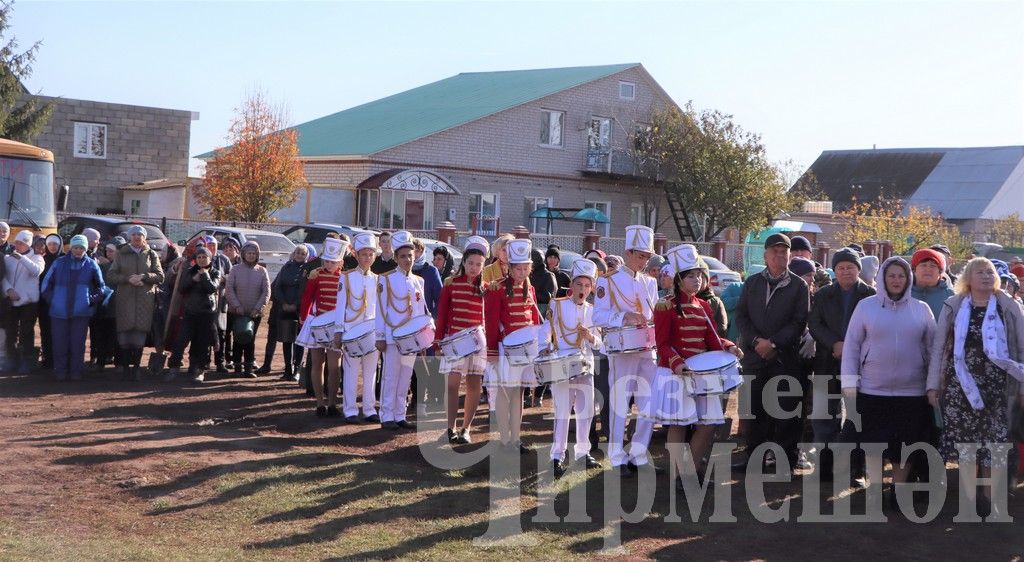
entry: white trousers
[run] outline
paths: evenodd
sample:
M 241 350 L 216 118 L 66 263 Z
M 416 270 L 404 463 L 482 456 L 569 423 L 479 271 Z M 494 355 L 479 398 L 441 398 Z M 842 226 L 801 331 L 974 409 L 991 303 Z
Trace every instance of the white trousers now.
M 594 384 L 593 375 L 583 375 L 570 380 L 553 383 L 550 387 L 553 400 L 555 417 L 551 455 L 551 460 L 564 460 L 568 438 L 570 414 L 575 411 L 575 426 L 576 440 L 573 459 L 578 460 L 589 454 L 591 447 L 590 438 L 590 428 L 594 413 Z
M 395 422 L 405 420 L 408 403 L 407 396 L 410 388 L 414 365 L 417 355 L 401 355 L 396 344 L 387 344 L 384 358 L 383 367 L 380 403 L 381 401 L 380 416 L 382 423 L 391 421 Z
M 632 397 L 639 411 L 644 412 L 650 399 L 656 372 L 656 365 L 651 352 L 615 354 L 609 356 L 609 391 L 611 395 L 608 401 L 610 408 L 609 455 L 613 468 L 631 462 L 636 465 L 647 464 L 647 449 L 651 438 L 654 422 L 641 417 L 637 418 L 634 432 L 630 440 L 630 451 L 626 453 L 624 447 L 625 430 L 628 418 L 630 398 Z
M 363 378 L 362 393 L 362 409 L 364 417 L 372 415 L 377 413 L 376 405 L 375 384 L 377 365 L 380 355 L 376 350 L 360 358 L 353 358 L 343 354 L 343 412 L 346 417 L 358 415 L 357 395 L 359 394 L 358 381 L 360 374 Z

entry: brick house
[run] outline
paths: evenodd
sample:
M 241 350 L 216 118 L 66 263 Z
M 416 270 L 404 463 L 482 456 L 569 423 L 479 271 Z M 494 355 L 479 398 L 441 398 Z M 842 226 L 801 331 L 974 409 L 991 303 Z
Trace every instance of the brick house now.
M 669 218 L 662 192 L 639 187 L 628 151 L 655 111 L 675 103 L 639 63 L 602 66 L 461 74 L 295 126 L 300 152 L 309 186 L 296 205 L 277 213 L 278 220 L 336 222 L 388 229 L 431 230 L 444 221 L 452 221 L 461 232 L 474 228 L 486 236 L 523 224 L 536 233 L 577 235 L 590 225 L 603 234 L 621 237 L 626 225 L 636 223 L 658 224 Z M 610 225 L 529 218 L 530 212 L 543 207 L 579 209 L 594 206 L 610 217 Z
M 160 178 L 173 177 L 185 178 L 188 173 L 190 127 L 197 114 L 187 111 L 53 97 L 36 96 L 40 103 L 55 102 L 52 118 L 32 143 L 54 152 L 57 183 L 71 186 L 68 210 L 75 212 L 130 212 L 123 205 L 121 186 Z

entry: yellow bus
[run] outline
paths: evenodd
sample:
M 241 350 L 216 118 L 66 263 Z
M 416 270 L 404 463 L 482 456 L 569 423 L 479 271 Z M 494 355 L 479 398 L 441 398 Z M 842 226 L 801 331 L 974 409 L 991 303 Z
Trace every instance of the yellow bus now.
M 53 152 L 45 149 L 6 139 L 0 139 L 0 220 L 9 224 L 11 228 L 11 239 L 18 231 L 28 229 L 41 236 L 56 232 L 57 222 L 56 212 L 58 207 L 56 200 Z M 63 189 L 60 196 L 62 208 L 66 200 L 68 190 Z

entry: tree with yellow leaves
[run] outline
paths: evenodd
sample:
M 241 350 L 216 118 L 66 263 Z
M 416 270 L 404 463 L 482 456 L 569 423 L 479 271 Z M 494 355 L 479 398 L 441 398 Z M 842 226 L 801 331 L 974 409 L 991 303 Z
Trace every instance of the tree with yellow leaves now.
M 1019 213 L 1013 213 L 993 221 L 992 232 L 992 241 L 1005 247 L 1024 247 L 1024 222 Z
M 256 92 L 247 97 L 230 127 L 227 147 L 215 151 L 213 157 L 206 162 L 206 173 L 202 187 L 196 190 L 195 195 L 200 204 L 209 209 L 214 219 L 259 223 L 271 221 L 271 216 L 275 211 L 290 206 L 297 200 L 299 189 L 306 185 L 302 164 L 298 159 L 297 133 L 293 130 L 285 128 L 286 117 L 283 108 L 271 106 L 263 93 Z
M 866 240 L 888 240 L 893 242 L 893 252 L 898 255 L 908 255 L 921 248 L 926 248 L 934 244 L 943 244 L 949 247 L 955 258 L 964 258 L 970 255 L 972 246 L 955 225 L 948 223 L 940 216 L 932 213 L 929 209 L 913 206 L 905 208 L 900 200 L 879 199 L 876 203 L 855 202 L 851 207 L 836 215 L 847 219 L 847 225 L 836 234 L 841 241 L 861 243 Z

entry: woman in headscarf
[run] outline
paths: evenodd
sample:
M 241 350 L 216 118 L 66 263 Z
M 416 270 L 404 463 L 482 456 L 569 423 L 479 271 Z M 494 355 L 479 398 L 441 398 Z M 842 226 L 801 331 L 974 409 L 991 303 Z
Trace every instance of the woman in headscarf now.
M 152 330 L 157 288 L 164 279 L 164 273 L 157 253 L 146 244 L 146 230 L 138 225 L 133 225 L 127 232 L 131 240 L 119 250 L 113 265 L 110 269 L 108 282 L 116 287 L 118 298 L 116 302 L 117 330 L 118 341 L 123 351 L 126 363 L 124 375 L 126 379 L 142 380 L 140 367 L 147 336 Z
M 454 269 L 454 261 L 446 246 L 437 246 L 433 251 L 433 266 L 438 269 L 442 283 L 451 276 Z
M 53 346 L 49 308 L 50 304 L 46 299 L 40 299 L 38 311 L 39 318 L 41 350 L 40 365 L 44 370 L 53 369 Z M 43 254 L 44 267 L 39 279 L 40 286 L 56 260 L 64 254 L 63 240 L 58 234 L 50 234 L 44 239 L 45 249 Z

